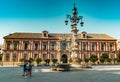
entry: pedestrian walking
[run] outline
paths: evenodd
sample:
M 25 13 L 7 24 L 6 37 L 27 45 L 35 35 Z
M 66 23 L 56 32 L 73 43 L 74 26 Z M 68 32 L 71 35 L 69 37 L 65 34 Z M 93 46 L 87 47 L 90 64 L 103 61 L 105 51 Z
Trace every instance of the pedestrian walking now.
M 31 70 L 32 68 L 31 63 L 32 62 L 28 61 L 25 67 L 25 78 L 30 77 L 31 77 Z
M 29 61 L 30 65 L 29 74 L 30 72 L 30 78 L 32 75 L 32 61 Z
M 26 67 L 27 61 L 27 59 L 24 63 L 23 68 L 23 76 L 25 76 Z

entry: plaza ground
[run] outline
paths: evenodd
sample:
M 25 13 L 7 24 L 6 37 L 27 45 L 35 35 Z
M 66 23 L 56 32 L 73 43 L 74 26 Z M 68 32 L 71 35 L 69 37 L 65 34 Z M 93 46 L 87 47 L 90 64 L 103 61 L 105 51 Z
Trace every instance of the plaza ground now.
M 32 73 L 32 77 L 26 78 L 25 79 L 23 75 L 22 77 L 23 72 L 23 68 L 21 67 L 0 67 L 0 82 L 120 82 L 120 65 L 94 65 L 92 69 L 82 69 L 75 71 L 76 70 L 71 71 L 73 70 L 67 72 L 63 72 L 57 71 L 59 72 L 51 71 L 50 68 L 52 68 L 48 66 L 34 67 L 33 66 Z

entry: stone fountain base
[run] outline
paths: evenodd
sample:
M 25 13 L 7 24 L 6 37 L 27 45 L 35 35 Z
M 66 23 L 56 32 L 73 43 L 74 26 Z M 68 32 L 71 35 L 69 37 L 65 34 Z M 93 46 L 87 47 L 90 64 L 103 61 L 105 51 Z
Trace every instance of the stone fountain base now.
M 80 64 L 71 64 L 70 67 L 73 68 L 82 68 L 82 65 Z
M 70 67 L 73 68 L 77 68 L 75 69 L 82 68 L 91 68 L 93 67 L 89 64 L 71 64 Z

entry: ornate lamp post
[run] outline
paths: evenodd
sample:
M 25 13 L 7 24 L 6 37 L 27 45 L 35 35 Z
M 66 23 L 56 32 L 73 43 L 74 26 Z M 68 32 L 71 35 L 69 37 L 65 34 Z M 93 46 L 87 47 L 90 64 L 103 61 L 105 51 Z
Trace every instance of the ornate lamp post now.
M 79 22 L 80 22 L 81 28 L 83 26 L 84 22 L 82 21 L 83 17 L 84 16 L 78 16 L 77 7 L 76 9 L 75 4 L 74 2 L 74 6 L 72 10 L 73 12 L 73 16 L 67 14 L 66 17 L 65 24 L 67 25 L 68 24 L 68 20 L 70 20 L 71 24 L 72 31 L 71 29 L 72 34 L 71 47 L 71 55 L 72 63 L 79 63 L 77 62 L 78 60 L 78 53 L 79 55 L 78 46 L 78 41 L 77 34 L 79 30 L 76 28 L 78 27 L 76 27 Z

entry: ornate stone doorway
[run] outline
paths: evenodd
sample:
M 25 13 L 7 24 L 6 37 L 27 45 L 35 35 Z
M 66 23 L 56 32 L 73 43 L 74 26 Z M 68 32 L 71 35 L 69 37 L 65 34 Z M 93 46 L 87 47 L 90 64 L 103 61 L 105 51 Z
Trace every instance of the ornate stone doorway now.
M 64 63 L 68 63 L 68 58 L 66 54 L 63 54 L 61 58 L 61 61 Z

